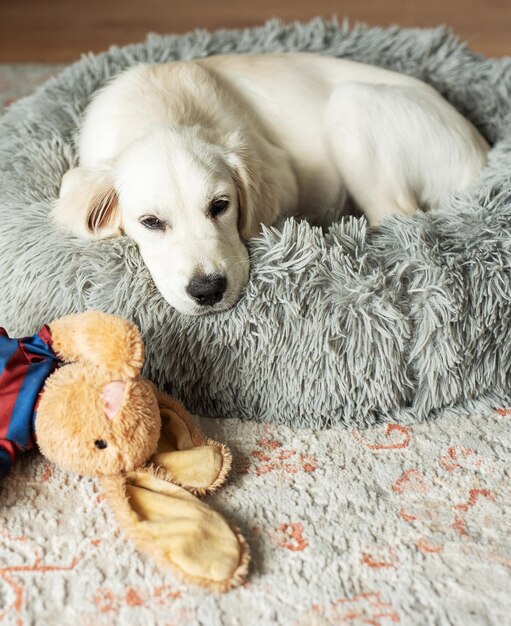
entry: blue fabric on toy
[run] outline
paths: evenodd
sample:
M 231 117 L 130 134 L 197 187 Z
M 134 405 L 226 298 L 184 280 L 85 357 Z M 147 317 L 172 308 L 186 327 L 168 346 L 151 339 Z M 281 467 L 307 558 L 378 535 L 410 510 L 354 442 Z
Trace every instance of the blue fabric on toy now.
M 48 326 L 43 326 L 38 333 L 32 336 L 19 339 L 10 338 L 4 329 L 0 327 L 0 479 L 7 475 L 19 454 L 35 446 L 35 420 L 38 402 L 46 380 L 59 364 L 60 360 L 56 355 L 52 347 L 51 333 Z

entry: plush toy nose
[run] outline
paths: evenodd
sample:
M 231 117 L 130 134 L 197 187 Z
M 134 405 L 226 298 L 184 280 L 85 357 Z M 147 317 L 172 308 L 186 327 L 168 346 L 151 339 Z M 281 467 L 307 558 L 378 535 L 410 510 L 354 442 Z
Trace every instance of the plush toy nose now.
M 111 420 L 112 420 L 119 410 L 123 400 L 126 388 L 126 383 L 123 381 L 113 381 L 104 386 L 101 397 L 103 402 L 105 415 Z

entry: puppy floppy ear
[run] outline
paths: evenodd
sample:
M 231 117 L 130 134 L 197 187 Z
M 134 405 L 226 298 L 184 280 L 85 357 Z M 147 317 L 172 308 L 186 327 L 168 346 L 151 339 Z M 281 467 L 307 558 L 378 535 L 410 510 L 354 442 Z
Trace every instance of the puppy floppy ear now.
M 270 165 L 257 155 L 259 142 L 255 142 L 256 150 L 249 149 L 246 144 L 239 139 L 238 134 L 230 137 L 231 144 L 227 159 L 238 194 L 238 229 L 242 238 L 247 239 L 259 235 L 261 228 L 261 224 L 271 225 L 278 215 L 279 207 L 275 181 L 269 171 Z
M 79 167 L 69 170 L 64 176 L 61 184 L 60 195 L 51 212 L 51 218 L 60 226 L 78 236 L 86 238 L 97 239 L 117 236 L 121 234 L 121 224 L 118 195 L 114 187 L 112 169 L 108 166 L 88 169 Z

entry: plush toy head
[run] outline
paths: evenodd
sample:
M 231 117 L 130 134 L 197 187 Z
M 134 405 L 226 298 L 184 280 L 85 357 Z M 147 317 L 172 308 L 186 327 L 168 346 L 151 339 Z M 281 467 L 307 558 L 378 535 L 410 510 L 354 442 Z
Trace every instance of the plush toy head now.
M 36 422 L 37 442 L 43 454 L 64 469 L 87 475 L 110 475 L 130 471 L 144 464 L 156 450 L 161 428 L 160 412 L 152 383 L 139 377 L 112 381 L 107 371 L 89 365 L 76 363 L 61 367 L 49 378 L 39 405 Z
M 144 464 L 156 450 L 161 430 L 160 412 L 153 385 L 139 375 L 143 359 L 143 345 L 137 328 L 124 320 L 96 312 L 90 312 L 79 316 L 69 316 L 56 321 L 50 326 L 55 350 L 61 359 L 74 362 L 63 365 L 52 374 L 46 383 L 38 408 L 35 426 L 38 444 L 43 454 L 64 469 L 87 475 L 111 475 L 130 471 Z

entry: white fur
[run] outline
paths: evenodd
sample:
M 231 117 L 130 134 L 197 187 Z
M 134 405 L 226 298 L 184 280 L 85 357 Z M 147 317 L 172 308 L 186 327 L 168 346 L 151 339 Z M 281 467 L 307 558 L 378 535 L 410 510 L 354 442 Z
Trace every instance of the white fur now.
M 52 218 L 78 235 L 99 238 L 116 236 L 124 232 L 136 242 L 159 290 L 168 302 L 184 313 L 197 314 L 229 308 L 237 301 L 248 279 L 249 263 L 243 240 L 258 233 L 261 224 L 271 224 L 281 214 L 294 215 L 322 225 L 327 210 L 351 196 L 374 226 L 388 213 L 410 214 L 418 208 L 435 210 L 449 192 L 463 189 L 475 181 L 485 163 L 488 146 L 477 130 L 432 88 L 415 79 L 375 67 L 313 54 L 248 55 L 218 56 L 200 60 L 157 65 L 138 65 L 119 76 L 95 96 L 86 114 L 79 141 L 79 166 L 65 174 Z M 225 276 L 228 285 L 221 301 L 209 306 L 199 305 L 186 291 L 191 279 L 196 276 Z M 212 219 L 207 209 L 214 198 L 229 199 L 228 211 Z M 166 224 L 165 230 L 149 230 L 139 222 L 145 216 L 156 216 Z

